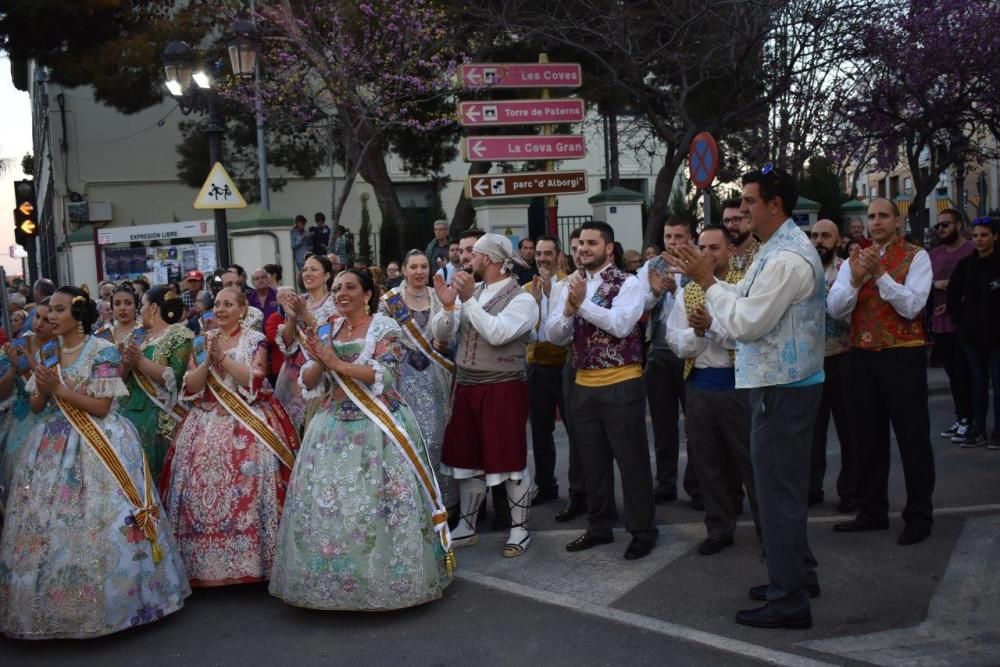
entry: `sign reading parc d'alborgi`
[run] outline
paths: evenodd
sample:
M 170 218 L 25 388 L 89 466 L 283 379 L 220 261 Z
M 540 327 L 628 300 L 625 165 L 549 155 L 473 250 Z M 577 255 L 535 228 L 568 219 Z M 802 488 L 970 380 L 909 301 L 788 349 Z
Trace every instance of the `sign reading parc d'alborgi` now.
M 578 88 L 582 81 L 581 66 L 576 63 L 471 63 L 460 66 L 459 79 L 465 88 Z
M 585 118 L 584 103 L 583 99 L 549 99 L 540 100 L 485 101 L 465 102 L 459 103 L 459 122 L 466 127 L 479 127 L 516 125 L 575 123 L 583 122 Z
M 586 149 L 584 137 L 577 135 L 512 135 L 510 136 L 480 136 L 464 137 L 462 144 L 463 157 L 467 161 L 513 161 L 547 159 L 555 160 L 568 159 L 577 159 L 585 157 Z
M 565 171 L 563 172 L 536 172 L 501 174 L 495 174 L 467 177 L 465 190 L 466 198 L 477 200 L 567 194 L 581 194 L 587 192 L 587 175 L 585 171 Z

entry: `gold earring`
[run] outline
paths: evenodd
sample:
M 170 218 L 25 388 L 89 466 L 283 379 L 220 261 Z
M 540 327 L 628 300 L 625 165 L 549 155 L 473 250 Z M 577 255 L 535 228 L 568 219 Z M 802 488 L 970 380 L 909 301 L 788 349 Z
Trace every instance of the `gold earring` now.
M 364 309 L 366 316 L 370 314 L 370 307 L 368 303 L 366 302 L 364 306 Z
M 77 326 L 77 333 L 83 336 L 84 332 L 84 328 L 82 324 L 82 322 L 78 321 Z

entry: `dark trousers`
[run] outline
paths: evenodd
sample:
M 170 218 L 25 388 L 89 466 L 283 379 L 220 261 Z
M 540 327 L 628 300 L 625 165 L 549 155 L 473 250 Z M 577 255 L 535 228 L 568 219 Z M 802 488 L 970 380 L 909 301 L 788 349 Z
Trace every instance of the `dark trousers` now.
M 635 537 L 652 540 L 657 536 L 652 481 L 645 424 L 645 395 L 643 379 L 637 378 L 601 387 L 574 386 L 573 395 L 573 432 L 580 449 L 586 482 L 588 509 L 588 534 L 600 537 L 610 537 L 618 516 L 615 499 L 613 461 L 617 463 L 622 482 L 626 529 Z
M 850 351 L 850 371 L 852 382 L 852 405 L 856 426 L 860 487 L 859 502 L 862 515 L 876 521 L 886 521 L 888 512 L 888 482 L 890 466 L 890 424 L 895 434 L 904 473 L 907 499 L 902 517 L 908 526 L 921 531 L 930 531 L 932 523 L 932 498 L 935 482 L 935 463 L 929 436 L 929 423 L 926 350 L 923 346 L 872 351 L 857 349 Z
M 759 518 L 754 487 L 750 448 L 751 423 L 748 390 L 710 391 L 699 389 L 688 383 L 686 387 L 685 423 L 689 465 L 694 467 L 705 507 L 705 521 L 708 537 L 720 541 L 731 541 L 736 525 L 735 506 L 739 498 L 732 487 L 746 486 L 754 520 L 759 530 Z
M 751 421 L 751 457 L 769 581 L 768 604 L 777 615 L 788 616 L 803 614 L 809 610 L 809 596 L 806 587 L 818 583 L 816 572 L 817 563 L 808 545 L 807 534 L 809 472 L 812 434 L 822 387 L 818 384 L 804 387 L 764 387 L 750 390 Z
M 857 447 L 853 417 L 850 409 L 849 352 L 826 357 L 824 363 L 825 379 L 813 434 L 809 493 L 822 492 L 826 467 L 826 452 L 829 421 L 832 415 L 841 449 L 841 467 L 837 480 L 837 491 L 841 499 L 856 501 L 858 492 Z
M 973 418 L 972 393 L 970 366 L 957 333 L 934 333 L 934 354 L 945 370 L 949 380 L 950 391 L 953 399 L 955 415 L 960 419 L 970 420 Z
M 992 380 L 993 396 L 994 432 L 1000 432 L 1000 347 L 977 345 L 963 340 L 962 346 L 971 376 L 972 411 L 974 428 L 981 433 L 986 434 L 989 402 L 989 385 Z
M 555 428 L 555 419 L 557 407 L 560 414 L 565 414 L 563 399 L 562 382 L 563 366 L 547 366 L 536 364 L 528 364 L 526 371 L 529 403 L 529 411 L 535 472 L 535 484 L 541 491 L 557 491 L 558 485 L 555 475 L 556 451 L 553 435 Z
M 652 422 L 656 465 L 656 484 L 658 489 L 676 491 L 680 440 L 679 425 L 680 409 L 684 407 L 684 384 L 683 374 L 684 362 L 667 348 L 650 347 L 644 374 L 649 411 Z M 688 465 L 685 472 L 683 485 L 685 490 L 692 498 L 699 494 L 693 467 Z
M 584 475 L 584 469 L 579 448 L 574 432 L 574 422 L 572 413 L 573 409 L 576 371 L 571 362 L 564 366 L 562 371 L 563 405 L 571 409 L 560 412 L 567 432 L 569 443 L 568 470 L 569 498 L 582 501 L 586 501 L 586 481 Z

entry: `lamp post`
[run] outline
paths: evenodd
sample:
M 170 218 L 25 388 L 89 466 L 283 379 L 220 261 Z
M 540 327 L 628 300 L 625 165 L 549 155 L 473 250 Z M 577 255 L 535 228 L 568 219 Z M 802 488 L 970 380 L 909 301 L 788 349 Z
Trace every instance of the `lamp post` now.
M 195 69 L 196 57 L 192 48 L 186 42 L 174 40 L 168 43 L 162 55 L 165 74 L 165 84 L 170 93 L 177 100 L 182 112 L 188 114 L 195 110 L 206 112 L 208 117 L 208 126 L 206 130 L 209 141 L 210 165 L 223 160 L 222 140 L 225 130 L 216 92 L 212 87 L 210 76 L 202 69 Z M 219 266 L 226 268 L 230 265 L 229 238 L 226 213 L 225 209 L 214 209 L 214 214 L 217 256 Z
M 233 74 L 239 78 L 255 80 L 254 103 L 256 121 L 259 182 L 261 206 L 265 210 L 270 210 L 270 205 L 267 156 L 266 135 L 264 120 L 263 106 L 259 90 L 260 83 L 259 54 L 259 37 L 257 27 L 251 19 L 237 18 L 227 27 L 230 38 L 228 48 Z

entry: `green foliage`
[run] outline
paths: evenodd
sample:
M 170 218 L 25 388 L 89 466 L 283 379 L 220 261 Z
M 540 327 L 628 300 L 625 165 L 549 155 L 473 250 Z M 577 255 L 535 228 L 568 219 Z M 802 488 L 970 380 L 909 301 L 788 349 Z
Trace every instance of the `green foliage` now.
M 814 157 L 809 162 L 803 175 L 798 184 L 799 194 L 820 203 L 821 208 L 818 215 L 818 219 L 829 219 L 840 225 L 842 220 L 841 205 L 850 197 L 842 191 L 840 181 L 830 160 L 823 157 Z
M 27 176 L 32 176 L 34 173 L 34 162 L 32 154 L 28 153 L 22 158 L 21 163 L 21 168 L 23 173 Z

